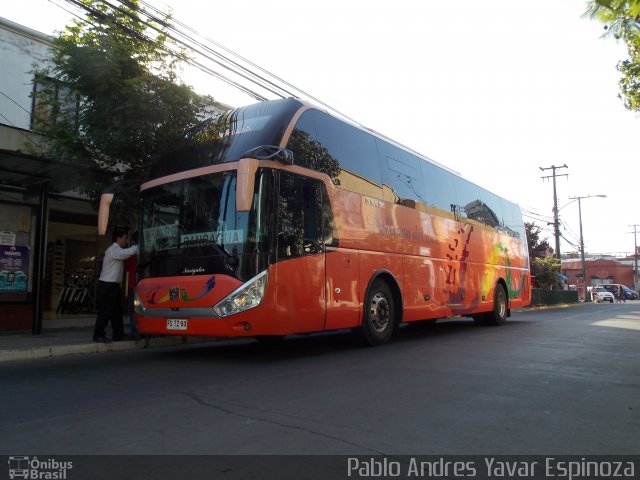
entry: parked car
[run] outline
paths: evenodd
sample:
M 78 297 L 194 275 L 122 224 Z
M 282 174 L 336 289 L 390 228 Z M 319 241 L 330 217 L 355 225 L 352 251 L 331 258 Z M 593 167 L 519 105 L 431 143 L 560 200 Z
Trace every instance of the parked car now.
M 639 298 L 639 296 L 637 292 L 631 289 L 624 285 L 620 284 L 600 284 L 602 285 L 597 285 L 602 287 L 613 294 L 615 299 L 617 297 L 618 287 L 622 286 L 625 297 L 625 299 L 630 300 L 635 300 Z
M 613 293 L 607 290 L 602 286 L 599 285 L 592 287 L 591 292 L 592 302 L 599 303 L 604 301 L 608 301 L 613 304 L 615 298 Z
M 626 299 L 631 300 L 635 300 L 639 298 L 639 293 L 634 290 L 623 285 L 623 289 L 624 293 Z

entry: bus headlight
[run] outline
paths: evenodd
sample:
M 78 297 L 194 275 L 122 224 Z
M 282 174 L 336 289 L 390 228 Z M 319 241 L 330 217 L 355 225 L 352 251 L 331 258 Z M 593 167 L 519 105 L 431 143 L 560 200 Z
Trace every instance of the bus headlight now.
M 263 300 L 267 282 L 267 271 L 265 270 L 244 284 L 226 297 L 212 308 L 219 317 L 226 317 L 258 306 Z
M 142 314 L 143 316 L 146 309 L 137 292 L 135 290 L 134 295 L 133 304 L 135 313 L 142 316 Z

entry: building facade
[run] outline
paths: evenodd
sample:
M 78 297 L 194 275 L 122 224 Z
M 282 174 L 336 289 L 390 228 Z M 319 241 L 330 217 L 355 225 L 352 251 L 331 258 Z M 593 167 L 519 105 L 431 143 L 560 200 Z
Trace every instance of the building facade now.
M 634 289 L 634 264 L 627 261 L 623 261 L 613 258 L 585 258 L 587 286 L 599 284 L 605 284 L 620 283 Z M 568 277 L 568 282 L 579 287 L 582 285 L 582 266 L 580 258 L 576 259 L 566 259 L 562 260 L 562 273 Z
M 0 330 L 30 330 L 41 334 L 44 318 L 55 319 L 61 295 L 72 276 L 79 273 L 91 278 L 95 270 L 96 234 L 96 211 L 87 198 L 74 192 L 63 192 L 56 184 L 56 180 L 78 172 L 78 168 L 33 155 L 42 138 L 36 131 L 37 112 L 46 109 L 44 104 L 37 102 L 33 92 L 38 89 L 39 82 L 33 72 L 34 65 L 45 66 L 50 54 L 51 40 L 48 36 L 13 22 L 0 18 L 0 97 L 0 310 Z M 86 301 L 85 309 L 90 311 L 91 305 Z
M 63 100 L 64 88 L 42 88 L 55 80 L 36 76 L 33 72 L 35 64 L 40 68 L 49 62 L 52 39 L 48 36 L 0 17 L 0 134 L 0 330 L 31 330 L 37 335 L 64 315 L 92 312 L 95 280 L 100 268 L 100 257 L 110 242 L 110 236 L 97 236 L 97 210 L 87 197 L 57 184 L 60 180 L 78 174 L 99 173 L 32 154 L 43 137 L 37 133 L 39 123 L 50 111 L 47 96 L 55 95 L 57 100 Z M 220 113 L 231 108 L 219 103 L 211 114 Z

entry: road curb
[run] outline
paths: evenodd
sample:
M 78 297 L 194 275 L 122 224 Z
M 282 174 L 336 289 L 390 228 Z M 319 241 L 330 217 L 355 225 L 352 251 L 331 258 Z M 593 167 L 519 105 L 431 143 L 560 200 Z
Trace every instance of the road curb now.
M 0 351 L 0 363 L 16 361 L 85 354 L 128 351 L 137 349 L 169 347 L 190 343 L 181 337 L 164 337 L 162 338 L 152 338 L 148 340 L 112 342 L 113 343 L 95 343 L 64 345 L 4 350 Z
M 551 305 L 544 305 L 530 306 L 513 310 L 513 312 L 518 313 L 524 313 L 533 311 L 537 311 L 553 309 L 557 309 L 577 307 L 581 307 L 591 303 L 589 302 L 580 302 L 578 303 L 563 304 Z

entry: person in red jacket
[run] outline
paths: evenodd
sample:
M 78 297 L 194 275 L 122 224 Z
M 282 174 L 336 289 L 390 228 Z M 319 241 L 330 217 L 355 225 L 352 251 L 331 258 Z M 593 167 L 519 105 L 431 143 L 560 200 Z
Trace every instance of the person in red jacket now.
M 130 323 L 131 335 L 132 339 L 139 340 L 140 336 L 137 330 L 134 308 L 134 291 L 137 280 L 137 263 L 138 255 L 134 254 L 125 260 L 124 267 L 125 277 L 125 281 L 127 296 L 128 314 Z M 137 245 L 138 241 L 138 232 L 136 231 L 131 235 L 132 245 Z

